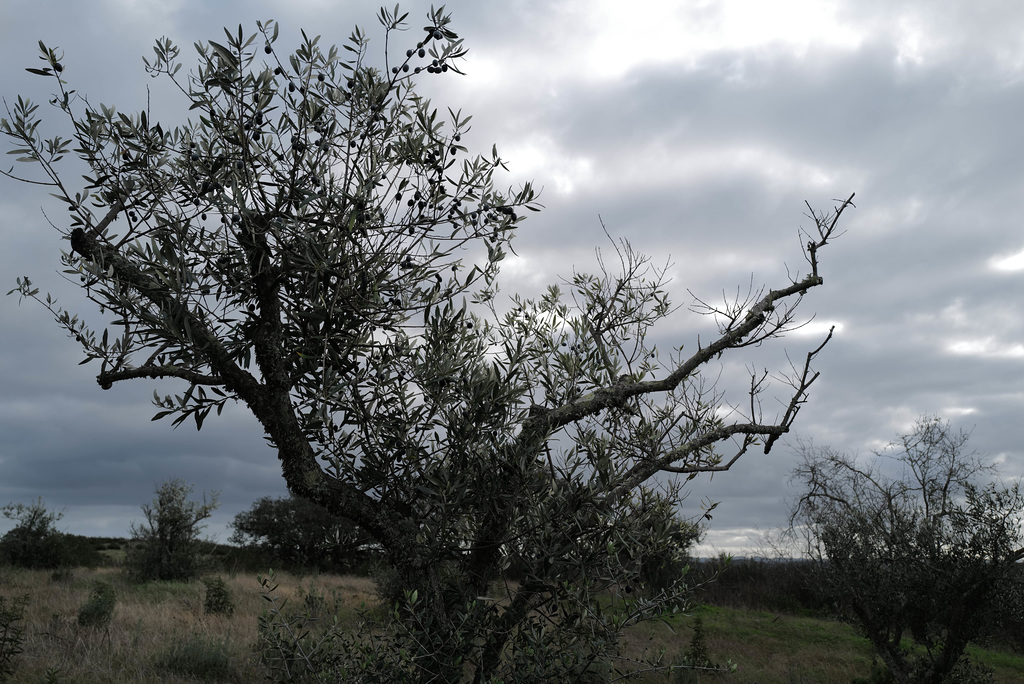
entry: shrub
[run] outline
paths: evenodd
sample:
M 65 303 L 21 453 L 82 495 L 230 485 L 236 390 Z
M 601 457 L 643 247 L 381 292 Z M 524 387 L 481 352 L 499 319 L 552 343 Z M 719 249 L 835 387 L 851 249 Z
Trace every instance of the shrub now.
M 206 590 L 204 602 L 204 612 L 207 614 L 213 614 L 232 615 L 234 608 L 234 604 L 229 591 L 224 581 L 221 577 L 209 577 L 202 580 L 205 586 Z
M 0 561 L 19 567 L 34 569 L 52 569 L 71 564 L 68 551 L 66 536 L 56 529 L 56 524 L 63 516 L 63 512 L 52 512 L 47 509 L 41 497 L 31 504 L 11 503 L 4 506 L 0 510 L 5 517 L 18 523 L 0 538 Z
M 726 672 L 734 672 L 736 667 L 731 661 L 727 661 L 725 665 L 715 662 L 711 657 L 702 618 L 698 616 L 693 619 L 693 633 L 687 651 L 673 660 L 673 684 L 695 684 L 708 674 L 722 674 Z
M 216 492 L 201 503 L 189 499 L 194 487 L 174 478 L 156 488 L 157 498 L 150 504 L 142 507 L 147 521 L 142 525 L 132 524 L 131 531 L 134 541 L 127 554 L 125 561 L 125 570 L 132 580 L 141 582 L 155 580 L 191 580 L 197 577 L 201 571 L 200 563 L 201 541 L 198 535 L 203 528 L 202 521 L 209 518 L 218 505 Z
M 111 621 L 116 601 L 116 592 L 111 584 L 104 582 L 96 582 L 88 600 L 79 609 L 77 619 L 79 625 L 85 627 L 107 627 Z
M 0 682 L 5 681 L 14 671 L 14 660 L 23 650 L 25 609 L 28 597 L 24 596 L 10 600 L 0 595 Z

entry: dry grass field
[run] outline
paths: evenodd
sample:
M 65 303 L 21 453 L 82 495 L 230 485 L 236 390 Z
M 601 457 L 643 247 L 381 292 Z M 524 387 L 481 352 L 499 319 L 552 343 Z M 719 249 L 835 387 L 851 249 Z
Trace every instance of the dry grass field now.
M 229 682 L 258 682 L 265 679 L 256 651 L 257 617 L 267 606 L 255 577 L 246 575 L 222 575 L 236 606 L 232 616 L 205 615 L 203 605 L 205 588 L 202 582 L 126 584 L 116 568 L 76 569 L 70 579 L 52 581 L 49 572 L 0 568 L 0 595 L 11 598 L 27 594 L 29 598 L 25 644 L 12 682 L 55 682 L 94 683 L 131 682 L 165 684 L 204 681 Z M 376 603 L 372 581 L 366 578 L 326 576 L 302 578 L 280 573 L 278 594 L 301 606 L 310 592 L 322 596 L 330 606 L 337 602 L 347 620 L 358 620 L 356 608 Z M 97 580 L 112 583 L 117 593 L 117 602 L 109 628 L 82 628 L 77 623 L 77 613 Z
M 268 605 L 254 576 L 221 574 L 236 605 L 232 616 L 204 615 L 204 586 L 201 582 L 127 585 L 115 568 L 77 569 L 70 576 L 54 580 L 49 572 L 0 568 L 0 595 L 9 599 L 26 594 L 29 598 L 25 645 L 11 682 L 119 683 L 258 682 L 266 679 L 256 651 L 257 617 Z M 675 681 L 697 682 L 714 681 L 733 684 L 848 684 L 853 677 L 867 676 L 872 660 L 869 645 L 849 626 L 826 620 L 729 608 L 707 607 L 699 609 L 712 658 L 723 663 L 728 657 L 739 666 L 733 675 L 676 677 Z M 333 576 L 302 577 L 278 574 L 279 594 L 295 608 L 310 605 L 307 596 L 317 597 L 316 604 L 330 614 L 336 611 L 343 625 L 357 622 L 359 608 L 371 609 L 377 604 L 371 579 Z M 625 647 L 628 653 L 656 652 L 663 647 L 669 656 L 685 653 L 692 634 L 692 619 L 679 617 L 671 626 L 660 623 L 644 625 L 627 634 Z M 87 628 L 77 625 L 77 610 L 86 602 L 96 581 L 110 582 L 117 592 L 117 602 L 109 628 Z M 998 683 L 1024 682 L 1024 656 L 994 651 L 975 651 L 977 658 L 996 668 Z M 660 682 L 667 680 L 661 675 L 639 681 Z

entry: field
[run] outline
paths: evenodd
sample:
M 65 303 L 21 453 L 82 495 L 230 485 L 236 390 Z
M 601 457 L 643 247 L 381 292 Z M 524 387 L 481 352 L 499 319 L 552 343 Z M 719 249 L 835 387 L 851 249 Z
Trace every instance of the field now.
M 116 568 L 77 569 L 68 577 L 52 578 L 50 572 L 0 568 L 0 597 L 30 596 L 25 643 L 12 682 L 126 683 L 257 682 L 265 678 L 255 650 L 257 617 L 266 606 L 254 576 L 221 574 L 237 606 L 231 617 L 203 614 L 204 585 L 200 582 L 126 585 Z M 733 675 L 682 679 L 678 681 L 715 681 L 734 684 L 762 684 L 847 683 L 870 672 L 872 659 L 869 645 L 848 626 L 824 619 L 711 606 L 698 609 L 711 658 L 722 663 L 729 658 L 739 666 Z M 289 598 L 290 605 L 316 605 L 337 611 L 343 623 L 355 623 L 360 607 L 372 609 L 376 602 L 372 580 L 360 577 L 323 575 L 309 578 L 279 573 L 279 595 Z M 692 637 L 692 618 L 680 618 L 671 626 L 660 623 L 641 626 L 626 635 L 627 652 L 666 650 L 669 656 L 685 653 Z M 113 584 L 118 599 L 110 628 L 87 628 L 77 625 L 77 614 L 98 579 Z M 996 668 L 996 681 L 1007 683 L 1024 681 L 1024 655 L 975 649 L 976 658 Z M 646 682 L 666 681 L 661 675 Z

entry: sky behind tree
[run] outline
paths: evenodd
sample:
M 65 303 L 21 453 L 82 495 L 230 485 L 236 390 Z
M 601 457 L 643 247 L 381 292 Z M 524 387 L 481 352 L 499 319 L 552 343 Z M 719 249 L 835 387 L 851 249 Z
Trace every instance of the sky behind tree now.
M 824 285 L 808 294 L 801 313 L 815 320 L 778 343 L 727 358 L 707 371 L 741 402 L 746 364 L 786 370 L 788 353 L 798 363 L 833 324 L 837 334 L 816 363 L 822 374 L 790 435 L 767 456 L 750 452 L 730 472 L 692 481 L 684 514 L 698 514 L 702 500 L 720 500 L 702 550 L 747 552 L 756 544 L 756 530 L 784 525 L 798 439 L 871 455 L 924 414 L 936 414 L 975 432 L 971 444 L 1012 478 L 1024 474 L 1021 420 L 1024 407 L 1024 234 L 1018 223 L 1023 212 L 1024 5 L 1014 2 L 797 1 L 645 2 L 522 0 L 499 3 L 449 2 L 455 29 L 470 50 L 461 70 L 421 82 L 435 104 L 473 114 L 473 130 L 462 142 L 473 151 L 487 152 L 494 143 L 511 170 L 499 186 L 533 180 L 547 209 L 523 222 L 501 280 L 503 294 L 539 294 L 547 284 L 596 266 L 595 248 L 612 251 L 605 231 L 670 266 L 672 300 L 683 307 L 654 333 L 659 349 L 692 348 L 714 332 L 712 322 L 687 311 L 693 295 L 712 302 L 765 285 L 776 288 L 804 266 L 798 229 L 812 227 L 804 201 L 822 211 L 856 191 L 856 208 L 844 217 L 845 234 L 822 254 Z M 286 493 L 278 463 L 255 420 L 239 408 L 207 421 L 202 431 L 152 421 L 152 390 L 173 391 L 173 385 L 141 381 L 99 390 L 93 365 L 79 366 L 80 352 L 40 307 L 0 297 L 0 503 L 43 497 L 48 505 L 66 509 L 65 529 L 78 534 L 122 536 L 160 481 L 179 476 L 203 490 L 220 490 L 222 505 L 209 529 L 224 541 L 231 518 L 261 496 Z M 340 46 L 357 23 L 371 36 L 371 55 L 385 48 L 373 3 L 306 1 L 264 2 L 0 0 L 0 94 L 11 104 L 19 93 L 45 105 L 53 84 L 23 70 L 38 65 L 38 40 L 63 50 L 68 83 L 88 98 L 131 112 L 148 106 L 165 127 L 185 121 L 187 105 L 166 81 L 147 77 L 141 59 L 164 34 L 180 45 L 187 70 L 194 42 L 223 37 L 222 26 L 254 33 L 257 20 L 276 18 L 283 28 L 278 48 L 298 46 L 300 29 Z M 60 236 L 47 222 L 61 223 L 64 209 L 44 188 L 0 180 L 0 273 L 8 291 L 23 274 L 96 322 L 103 321 L 59 275 Z M 413 32 L 424 23 L 429 3 L 408 2 Z

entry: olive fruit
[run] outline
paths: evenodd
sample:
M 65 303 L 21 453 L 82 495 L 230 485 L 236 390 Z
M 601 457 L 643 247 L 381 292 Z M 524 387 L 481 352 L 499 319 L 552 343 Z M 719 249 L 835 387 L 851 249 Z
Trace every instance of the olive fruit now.
M 319 82 L 324 82 L 326 78 L 325 74 L 321 73 L 319 74 L 318 74 L 317 78 Z
M 420 58 L 421 58 L 425 57 L 426 53 L 424 49 L 420 48 L 417 53 Z
M 440 31 L 435 30 L 432 35 L 435 40 L 439 40 L 443 37 Z
M 271 54 L 272 52 L 272 48 L 270 44 L 271 43 L 266 43 L 264 49 L 264 50 L 266 54 Z

